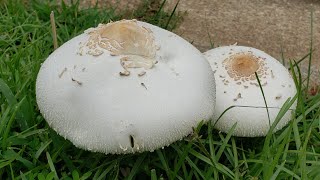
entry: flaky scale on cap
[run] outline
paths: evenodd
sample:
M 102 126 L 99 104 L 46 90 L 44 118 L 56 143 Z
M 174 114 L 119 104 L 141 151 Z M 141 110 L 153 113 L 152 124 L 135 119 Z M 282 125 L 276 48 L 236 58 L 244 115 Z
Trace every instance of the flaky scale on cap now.
M 216 78 L 216 102 L 215 121 L 229 106 L 252 106 L 250 107 L 235 107 L 228 110 L 216 124 L 216 128 L 224 132 L 228 132 L 233 125 L 237 122 L 237 126 L 234 132 L 235 136 L 251 137 L 260 136 L 265 136 L 270 128 L 268 116 L 265 106 L 265 104 L 259 84 L 256 78 L 255 72 L 257 73 L 266 98 L 271 124 L 273 123 L 280 109 L 288 98 L 293 98 L 296 93 L 295 85 L 288 71 L 282 64 L 272 57 L 264 52 L 254 48 L 241 46 L 229 46 L 219 47 L 208 51 L 204 53 L 211 66 Z M 275 130 L 278 130 L 285 126 L 291 118 L 291 114 L 292 110 L 289 110 L 277 125 Z M 296 102 L 292 105 L 291 109 L 295 109 Z
M 155 150 L 182 138 L 192 132 L 192 127 L 196 126 L 202 120 L 209 120 L 213 116 L 215 101 L 215 87 L 214 76 L 209 64 L 198 50 L 177 35 L 150 24 L 132 20 L 122 20 L 114 24 L 100 25 L 96 28 L 90 28 L 82 34 L 72 39 L 53 52 L 43 64 L 39 72 L 36 84 L 37 103 L 41 112 L 48 123 L 54 130 L 77 146 L 88 150 L 106 153 L 129 153 Z M 124 34 L 111 35 L 106 32 L 109 28 L 120 29 Z M 135 34 L 133 37 L 127 34 Z

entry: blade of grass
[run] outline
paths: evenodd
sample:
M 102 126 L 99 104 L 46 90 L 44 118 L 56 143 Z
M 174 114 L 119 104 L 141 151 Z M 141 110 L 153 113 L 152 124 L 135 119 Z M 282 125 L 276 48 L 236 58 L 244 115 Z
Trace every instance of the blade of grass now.
M 46 155 L 47 159 L 51 172 L 55 173 L 54 174 L 54 179 L 58 180 L 59 178 L 56 171 L 54 164 L 49 153 L 50 152 L 46 152 Z
M 312 54 L 313 44 L 313 8 L 310 13 L 310 52 L 308 64 L 308 69 L 307 82 L 306 89 L 309 90 L 310 77 L 311 73 L 312 56 L 313 52 Z
M 168 162 L 165 158 L 161 150 L 156 150 L 156 152 L 162 164 L 169 179 L 173 179 L 172 175 L 171 177 L 171 171 L 170 173 L 169 167 L 167 163 Z
M 14 180 L 15 178 L 14 173 L 12 172 L 14 172 L 12 168 L 12 164 L 10 163 L 9 165 L 11 174 L 11 178 Z
M 236 122 L 229 130 L 227 135 L 225 139 L 224 138 L 223 143 L 220 147 L 215 157 L 216 161 L 219 161 L 221 157 L 221 156 L 225 149 L 233 133 L 235 128 L 236 128 L 237 124 Z
M 191 154 L 201 160 L 209 165 L 214 167 L 216 168 L 222 173 L 228 176 L 229 178 L 234 179 L 234 174 L 230 169 L 223 165 L 219 163 L 217 163 L 213 164 L 211 160 L 207 157 L 192 149 L 190 149 L 190 154 Z
M 170 16 L 165 26 L 165 29 L 168 29 L 169 24 L 177 8 L 180 1 L 181 0 L 178 0 L 177 3 L 176 3 L 174 8 L 170 15 Z
M 201 176 L 202 179 L 205 179 L 205 177 L 203 173 L 193 161 L 188 157 L 186 157 L 186 160 L 192 169 L 195 170 L 196 173 Z
M 2 145 L 2 149 L 5 150 L 7 146 L 7 139 L 9 135 L 12 125 L 15 119 L 16 115 L 18 111 L 25 99 L 25 96 L 18 104 L 13 107 L 14 108 L 13 113 L 10 118 L 6 126 L 6 128 L 3 134 Z
M 296 64 L 293 65 L 293 67 L 289 67 L 288 69 L 290 72 L 292 68 L 294 67 L 298 67 L 298 65 L 309 57 L 311 53 L 312 53 L 316 50 L 312 50 L 312 51 L 308 53 L 297 61 L 296 60 Z
M 134 177 L 138 172 L 141 165 L 147 154 L 148 153 L 143 153 L 142 155 L 141 153 L 141 157 L 140 155 L 136 162 L 133 166 L 133 167 L 130 172 L 129 176 L 127 178 L 128 180 L 132 180 Z
M 158 8 L 157 12 L 154 16 L 154 19 L 159 19 L 160 12 L 161 12 L 166 2 L 166 0 L 163 0 L 159 8 Z M 158 23 L 158 25 L 159 25 L 159 24 Z
M 47 142 L 43 143 L 35 154 L 34 158 L 35 157 L 37 160 L 41 154 L 47 147 L 47 145 L 48 147 L 50 143 L 51 145 L 52 140 L 48 140 Z
M 264 92 L 259 78 L 257 72 L 255 72 L 255 75 L 259 85 L 260 90 L 262 94 L 264 101 L 268 117 L 269 125 L 270 127 L 271 125 L 270 116 L 268 107 Z
M 171 177 L 176 177 L 178 173 L 178 172 L 182 166 L 183 162 L 184 164 L 185 158 L 186 158 L 188 154 L 190 149 L 191 149 L 192 145 L 192 143 L 188 143 L 188 144 L 184 149 L 182 152 L 183 152 L 182 154 L 178 153 L 179 154 L 179 160 L 175 166 L 174 169 L 173 176 Z M 173 149 L 176 149 L 176 151 L 179 152 L 181 152 L 177 150 L 178 148 L 179 150 L 179 147 L 174 145 L 171 146 L 175 148 Z
M 13 93 L 7 84 L 0 78 L 0 91 L 6 98 L 8 102 L 8 104 L 12 106 L 17 104 L 18 103 Z M 27 122 L 23 120 L 23 116 L 18 110 L 16 113 L 17 120 L 19 123 L 20 127 L 24 130 L 28 128 Z M 20 107 L 22 104 L 19 105 L 19 106 Z
M 7 84 L 3 81 L 4 80 L 0 78 L 0 91 L 6 98 L 10 106 L 11 105 L 17 104 L 17 100 L 16 100 L 14 95 Z
M 271 176 L 270 180 L 276 180 L 278 175 L 279 175 L 279 174 L 284 166 L 286 162 L 287 161 L 283 161 L 280 166 L 281 167 L 283 167 L 281 168 L 278 167 L 278 168 L 272 176 Z
M 209 149 L 210 156 L 213 162 L 216 162 L 215 152 L 215 148 L 213 140 L 213 126 L 211 122 L 209 122 L 208 125 L 208 129 Z M 213 168 L 213 172 L 214 176 L 213 174 L 214 177 L 218 177 L 218 173 L 217 169 Z
M 237 148 L 236 145 L 235 138 L 231 138 L 232 147 L 234 158 L 234 164 L 235 170 L 234 175 L 235 173 L 235 178 L 234 178 L 235 180 L 239 179 L 240 175 L 239 169 L 238 154 Z
M 151 172 L 151 180 L 157 180 L 156 170 L 154 169 L 152 169 Z
M 273 155 L 274 157 L 272 162 L 271 163 L 267 172 L 267 174 L 264 174 L 264 177 L 268 179 L 272 178 L 273 174 L 274 176 L 273 170 L 277 167 L 279 159 L 280 159 L 281 155 L 283 155 L 285 146 L 290 140 L 290 135 L 292 134 L 287 133 L 285 138 L 283 140 L 281 144 L 277 146 L 276 146 L 272 148 L 276 149 L 276 151 L 275 155 Z
M 296 118 L 294 118 L 293 121 L 293 127 L 294 139 L 296 144 L 296 148 L 297 150 L 300 149 L 301 145 L 301 138 L 300 140 L 301 135 L 300 135 L 297 122 Z

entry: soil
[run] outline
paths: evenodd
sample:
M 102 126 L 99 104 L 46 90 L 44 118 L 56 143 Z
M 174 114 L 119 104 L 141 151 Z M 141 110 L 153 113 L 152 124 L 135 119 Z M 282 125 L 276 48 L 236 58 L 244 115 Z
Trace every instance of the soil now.
M 311 11 L 313 11 L 313 43 L 314 49 L 312 67 L 312 79 L 316 82 L 320 82 L 320 0 L 243 0 L 239 1 L 235 0 L 180 0 L 178 7 L 179 11 L 187 12 L 182 22 L 175 32 L 191 42 L 201 51 L 205 51 L 211 48 L 210 37 L 215 46 L 229 45 L 236 43 L 239 45 L 251 46 L 262 50 L 276 58 L 282 61 L 282 52 L 285 59 L 285 64 L 289 66 L 289 60 L 298 60 L 307 54 L 310 50 L 311 28 Z M 307 75 L 308 63 L 306 59 L 301 65 L 302 72 Z M 172 9 L 178 0 L 168 0 L 167 8 Z

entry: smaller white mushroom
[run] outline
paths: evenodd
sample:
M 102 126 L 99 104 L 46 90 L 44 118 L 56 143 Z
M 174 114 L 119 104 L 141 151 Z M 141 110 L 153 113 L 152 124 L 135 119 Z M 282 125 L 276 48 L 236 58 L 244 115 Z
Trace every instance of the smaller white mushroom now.
M 211 65 L 212 69 L 215 73 L 216 81 L 216 102 L 215 121 L 228 108 L 232 106 L 251 106 L 249 107 L 235 107 L 228 110 L 221 118 L 216 124 L 215 128 L 227 133 L 236 122 L 237 124 L 233 135 L 246 137 L 265 136 L 269 130 L 277 115 L 280 109 L 286 100 L 295 96 L 296 92 L 296 88 L 291 76 L 286 68 L 274 58 L 260 50 L 251 47 L 237 46 L 232 45 L 213 49 L 203 53 Z M 289 110 L 283 117 L 277 125 L 275 130 L 278 130 L 285 126 L 291 118 L 291 114 L 292 110 Z M 257 73 L 266 98 L 270 118 L 270 122 L 261 90 L 258 82 L 256 78 L 255 72 Z M 293 110 L 296 106 L 296 101 L 291 108 Z

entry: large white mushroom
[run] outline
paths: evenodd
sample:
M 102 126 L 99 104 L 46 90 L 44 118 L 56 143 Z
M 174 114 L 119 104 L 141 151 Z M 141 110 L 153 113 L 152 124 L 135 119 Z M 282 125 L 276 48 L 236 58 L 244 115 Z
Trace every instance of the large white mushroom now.
M 237 106 L 226 111 L 218 122 L 214 121 L 215 127 L 223 132 L 228 132 L 235 123 L 238 123 L 232 135 L 246 137 L 265 136 L 269 130 L 277 115 L 280 109 L 288 98 L 293 98 L 296 93 L 296 88 L 292 78 L 287 69 L 275 59 L 264 52 L 254 48 L 241 46 L 227 46 L 215 48 L 204 53 L 212 68 L 215 74 L 216 80 L 216 102 L 215 121 L 226 110 L 232 106 Z M 285 126 L 291 118 L 291 114 L 292 110 L 289 110 L 282 118 L 274 130 L 278 130 Z M 261 82 L 261 86 L 265 95 L 266 100 L 270 117 L 270 123 L 261 89 L 257 80 L 255 72 L 256 72 Z M 291 109 L 295 109 L 296 102 L 292 105 Z M 249 107 L 240 107 L 242 106 L 251 106 Z
M 213 116 L 215 101 L 215 85 L 214 76 L 209 64 L 198 50 L 177 35 L 150 24 L 132 20 L 123 20 L 106 24 L 101 24 L 97 27 L 89 29 L 82 34 L 68 41 L 50 55 L 42 65 L 37 78 L 36 87 L 36 95 L 39 109 L 50 126 L 62 136 L 69 140 L 78 147 L 93 151 L 108 153 L 127 153 L 149 151 L 165 146 L 188 135 L 201 120 L 209 120 Z

